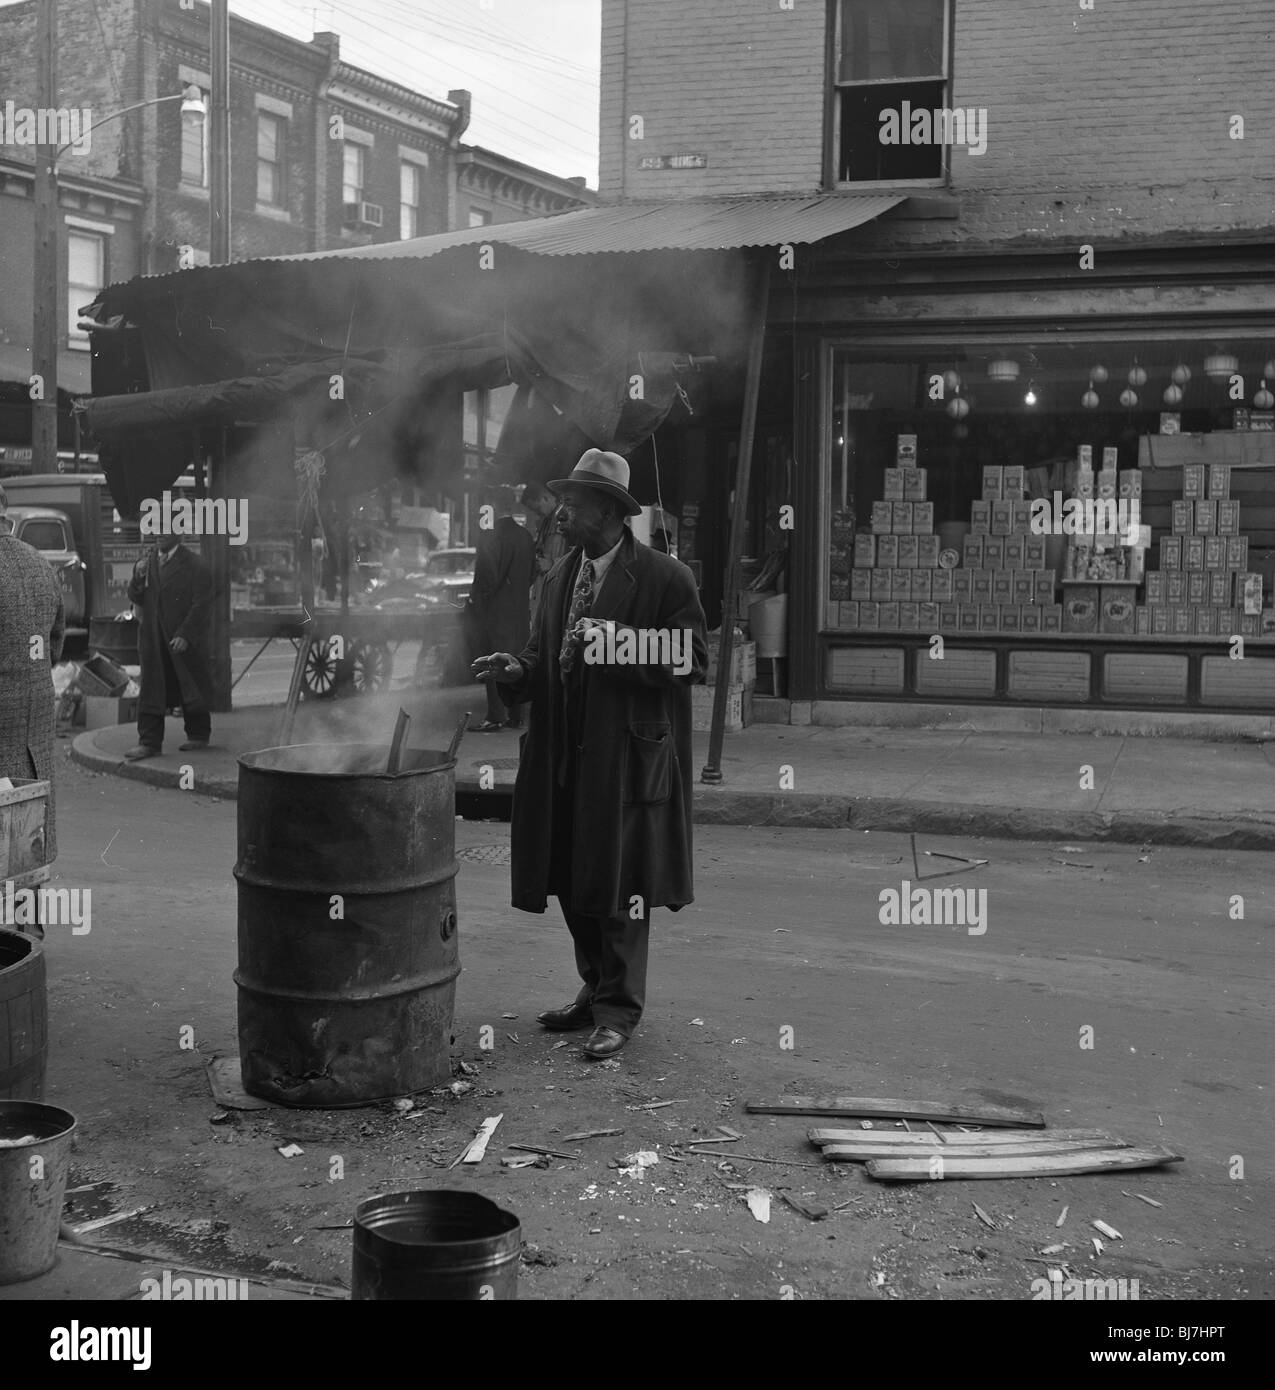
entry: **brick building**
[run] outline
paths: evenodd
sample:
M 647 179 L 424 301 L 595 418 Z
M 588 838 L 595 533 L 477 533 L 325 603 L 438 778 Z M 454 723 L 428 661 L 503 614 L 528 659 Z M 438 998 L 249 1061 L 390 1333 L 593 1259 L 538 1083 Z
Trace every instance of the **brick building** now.
M 822 722 L 947 717 L 934 706 L 962 706 L 961 719 L 1040 728 L 1042 709 L 1086 707 L 1108 723 L 1166 724 L 1161 711 L 1267 711 L 1275 694 L 1275 431 L 1275 168 L 1268 157 L 1275 98 L 1269 71 L 1272 12 L 1261 0 L 1216 9 L 1185 0 L 1146 0 L 1139 7 L 1019 0 L 1011 22 L 995 0 L 779 0 L 742 9 L 730 0 L 603 0 L 600 199 L 610 203 L 737 199 L 774 228 L 754 240 L 771 270 L 759 431 L 745 552 L 755 563 L 787 545 L 787 705 L 767 716 Z M 1103 494 L 1106 462 L 1125 491 L 1140 487 L 1141 531 L 1128 538 L 1048 535 L 1046 555 L 1020 559 L 1023 513 L 999 507 L 993 561 L 980 554 L 993 502 Z M 694 479 L 684 499 L 703 536 L 702 498 L 728 492 L 735 428 L 693 422 L 659 443 Z M 853 227 L 818 240 L 783 233 L 813 206 Z M 1213 501 L 1228 502 L 1229 553 L 1209 537 Z M 913 461 L 922 469 L 897 517 L 883 512 Z M 1092 450 L 1096 483 L 1077 461 Z
M 306 43 L 231 16 L 231 241 L 234 260 L 405 239 L 475 225 L 476 219 L 506 221 L 586 205 L 594 196 L 583 186 L 460 142 L 469 119 L 470 93 L 459 89 L 440 101 L 342 61 L 338 35 L 322 32 Z M 59 314 L 68 327 L 59 362 L 59 385 L 79 394 L 89 391 L 89 338 L 76 325 L 76 312 L 109 283 L 207 262 L 209 243 L 208 118 L 174 99 L 146 106 L 94 130 L 87 151 L 68 150 L 59 161 L 63 251 Z M 188 8 L 155 0 L 59 0 L 58 87 L 60 104 L 91 111 L 93 122 L 128 107 L 198 89 L 206 101 L 209 88 L 209 6 Z M 25 382 L 30 370 L 33 163 L 29 150 L 9 139 L 0 152 L 0 381 Z M 18 108 L 34 106 L 36 2 L 0 8 L 0 92 Z

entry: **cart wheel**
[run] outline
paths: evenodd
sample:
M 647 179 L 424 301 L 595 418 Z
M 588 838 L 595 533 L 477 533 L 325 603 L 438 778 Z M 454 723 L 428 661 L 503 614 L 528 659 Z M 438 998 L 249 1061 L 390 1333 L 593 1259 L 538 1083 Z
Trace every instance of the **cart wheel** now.
M 360 694 L 376 693 L 388 685 L 392 666 L 391 651 L 386 643 L 358 640 L 351 645 L 349 656 L 353 693 Z
M 302 690 L 307 699 L 333 699 L 336 693 L 340 663 L 335 654 L 330 640 L 313 641 L 308 650 L 303 671 Z

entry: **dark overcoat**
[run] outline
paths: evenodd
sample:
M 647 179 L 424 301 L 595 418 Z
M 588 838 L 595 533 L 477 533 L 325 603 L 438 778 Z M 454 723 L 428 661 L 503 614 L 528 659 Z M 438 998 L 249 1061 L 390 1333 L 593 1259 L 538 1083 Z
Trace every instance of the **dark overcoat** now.
M 53 796 L 55 732 L 55 699 L 51 670 L 61 657 L 64 631 L 64 606 L 58 579 L 48 562 L 35 549 L 7 535 L 0 535 L 0 777 L 46 780 L 51 784 L 45 826 L 46 856 L 50 863 L 57 853 Z M 44 653 L 33 658 L 33 637 L 43 639 Z
M 147 555 L 144 583 L 135 573 L 128 590 L 129 599 L 141 609 L 138 638 L 141 673 L 139 709 L 143 713 L 162 716 L 174 704 L 167 689 L 162 654 L 166 647 L 178 679 L 182 709 L 204 710 L 211 707 L 212 683 L 207 650 L 213 594 L 209 573 L 200 558 L 180 544 L 167 564 L 160 563 L 157 546 Z M 168 642 L 180 635 L 188 644 L 185 653 L 173 653 Z
M 533 714 L 521 747 L 511 825 L 513 906 L 543 913 L 549 893 L 556 797 L 572 798 L 571 905 L 575 911 L 602 918 L 629 914 L 631 896 L 640 895 L 647 910 L 662 906 L 677 909 L 693 901 L 691 687 L 704 681 L 707 663 L 704 616 L 692 574 L 682 562 L 638 544 L 627 530 L 593 605 L 591 616 L 623 627 L 690 631 L 690 670 L 679 676 L 670 665 L 581 665 L 582 699 L 577 776 L 562 788 L 557 774 L 566 750 L 566 712 L 559 658 L 580 551 L 572 548 L 550 571 L 528 645 L 517 655 L 524 675 L 516 684 L 498 686 L 507 704 L 530 701 Z
M 498 518 L 491 531 L 481 533 L 477 549 L 470 607 L 474 621 L 474 641 L 482 651 L 519 652 L 529 639 L 529 596 L 535 570 L 535 540 L 528 531 L 510 516 Z

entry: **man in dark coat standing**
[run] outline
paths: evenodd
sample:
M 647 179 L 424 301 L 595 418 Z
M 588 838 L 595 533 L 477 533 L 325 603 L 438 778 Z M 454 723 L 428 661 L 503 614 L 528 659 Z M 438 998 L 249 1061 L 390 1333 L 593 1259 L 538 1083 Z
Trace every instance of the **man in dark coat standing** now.
M 498 514 L 492 528 L 480 531 L 470 600 L 477 650 L 521 651 L 529 635 L 529 595 L 535 571 L 535 542 L 530 533 L 510 516 L 509 503 L 502 497 L 497 498 L 492 509 Z M 506 711 L 492 684 L 488 684 L 486 719 L 476 727 L 476 731 L 491 732 L 504 727 L 521 727 L 521 710 Z
M 45 862 L 56 858 L 56 833 L 53 796 L 53 764 L 55 741 L 55 699 L 51 671 L 61 657 L 64 633 L 64 604 L 58 580 L 49 563 L 34 549 L 10 535 L 4 518 L 6 498 L 0 487 L 0 778 L 48 780 L 50 787 L 45 819 Z
M 546 1029 L 593 1029 L 583 1048 L 590 1059 L 609 1057 L 627 1045 L 644 1008 L 650 912 L 658 906 L 676 910 L 693 901 L 691 687 L 704 679 L 707 662 L 704 616 L 692 574 L 681 562 L 637 543 L 624 520 L 641 509 L 628 492 L 629 467 L 621 456 L 591 448 L 567 478 L 548 484 L 561 498 L 558 524 L 571 548 L 549 574 L 530 641 L 517 656 L 500 650 L 475 662 L 475 674 L 498 684 L 505 702 L 533 706 L 516 780 L 512 824 L 512 903 L 523 911 L 544 912 L 548 895 L 557 896 L 575 945 L 576 966 L 583 983 L 573 1004 L 538 1015 Z
M 179 746 L 182 752 L 207 749 L 211 733 L 211 677 L 206 648 L 213 594 L 210 576 L 202 561 L 179 543 L 176 536 L 165 536 L 138 562 L 127 595 L 140 610 L 139 645 L 141 676 L 138 728 L 139 744 L 124 755 L 130 762 L 159 755 L 162 751 L 166 711 L 181 706 L 187 740 Z

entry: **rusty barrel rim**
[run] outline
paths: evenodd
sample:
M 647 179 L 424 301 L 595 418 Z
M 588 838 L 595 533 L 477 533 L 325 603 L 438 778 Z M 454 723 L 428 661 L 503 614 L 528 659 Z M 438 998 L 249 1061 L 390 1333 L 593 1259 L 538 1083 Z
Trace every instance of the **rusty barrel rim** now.
M 428 756 L 438 759 L 421 765 L 405 767 L 394 773 L 387 771 L 384 764 L 389 754 L 388 744 L 378 741 L 360 741 L 346 742 L 317 742 L 279 745 L 246 752 L 238 756 L 237 761 L 241 769 L 284 776 L 315 777 L 327 780 L 353 780 L 382 779 L 393 781 L 414 776 L 438 773 L 458 765 L 458 755 L 449 757 L 445 749 L 424 749 L 412 748 L 405 750 L 405 757 L 418 759 Z M 265 762 L 272 755 L 299 753 L 304 750 L 344 750 L 351 753 L 358 749 L 368 755 L 370 765 L 365 768 L 339 768 L 334 770 L 293 766 L 282 760 Z M 378 756 L 381 765 L 378 769 L 374 764 Z

